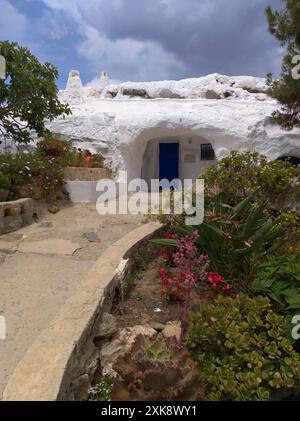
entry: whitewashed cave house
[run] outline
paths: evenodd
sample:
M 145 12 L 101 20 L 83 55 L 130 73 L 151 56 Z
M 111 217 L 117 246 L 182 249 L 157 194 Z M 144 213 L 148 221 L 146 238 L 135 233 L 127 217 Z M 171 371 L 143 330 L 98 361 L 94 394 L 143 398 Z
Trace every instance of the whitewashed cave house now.
M 300 162 L 300 130 L 284 131 L 270 122 L 271 113 L 279 107 L 278 103 L 267 95 L 265 79 L 248 76 L 228 76 L 213 74 L 204 77 L 174 81 L 111 83 L 106 72 L 102 72 L 98 82 L 83 87 L 78 71 L 70 71 L 66 89 L 60 92 L 60 98 L 70 104 L 73 113 L 65 119 L 60 118 L 48 124 L 51 130 L 64 138 L 71 139 L 75 146 L 101 152 L 107 157 L 116 173 L 121 170 L 127 171 L 128 180 L 142 178 L 150 184 L 150 179 L 195 179 L 207 168 L 223 157 L 229 154 L 231 150 L 254 151 L 264 154 L 271 160 L 289 156 L 295 161 Z

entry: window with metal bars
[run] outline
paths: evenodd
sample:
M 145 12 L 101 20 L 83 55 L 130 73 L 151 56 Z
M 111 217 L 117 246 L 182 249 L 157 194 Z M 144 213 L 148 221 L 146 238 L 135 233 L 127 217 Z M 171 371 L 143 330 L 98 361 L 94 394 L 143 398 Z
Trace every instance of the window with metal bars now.
M 215 158 L 215 153 L 213 148 L 211 144 L 202 144 L 201 147 L 201 160 L 214 160 Z

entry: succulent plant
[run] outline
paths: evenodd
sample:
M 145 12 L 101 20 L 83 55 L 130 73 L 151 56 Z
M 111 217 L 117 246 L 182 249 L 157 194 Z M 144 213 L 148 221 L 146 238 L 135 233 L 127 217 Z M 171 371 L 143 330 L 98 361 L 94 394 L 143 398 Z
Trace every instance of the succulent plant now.
M 179 346 L 175 338 L 151 337 L 139 335 L 136 339 L 130 351 L 124 355 L 119 357 L 113 367 L 118 375 L 113 387 L 111 397 L 111 401 L 190 401 L 201 400 L 203 393 L 200 380 L 198 365 L 189 356 L 185 349 Z
M 239 294 L 234 301 L 220 295 L 214 303 L 199 307 L 199 311 L 194 313 L 189 320 L 189 326 L 186 343 L 195 359 L 201 359 L 201 376 L 206 393 L 205 399 L 214 401 L 219 400 L 237 401 L 252 400 L 272 400 L 275 393 L 279 395 L 283 393 L 292 395 L 299 392 L 300 382 L 300 365 L 299 354 L 294 350 L 291 342 L 285 335 L 285 319 L 274 312 L 269 299 L 258 295 L 253 299 L 244 294 Z

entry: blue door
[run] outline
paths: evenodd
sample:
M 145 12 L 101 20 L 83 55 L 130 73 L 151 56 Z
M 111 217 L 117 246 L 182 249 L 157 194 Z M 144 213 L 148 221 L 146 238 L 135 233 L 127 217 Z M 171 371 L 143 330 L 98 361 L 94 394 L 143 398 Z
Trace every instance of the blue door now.
M 179 143 L 160 143 L 159 148 L 159 176 L 160 180 L 165 179 L 171 181 L 179 178 Z

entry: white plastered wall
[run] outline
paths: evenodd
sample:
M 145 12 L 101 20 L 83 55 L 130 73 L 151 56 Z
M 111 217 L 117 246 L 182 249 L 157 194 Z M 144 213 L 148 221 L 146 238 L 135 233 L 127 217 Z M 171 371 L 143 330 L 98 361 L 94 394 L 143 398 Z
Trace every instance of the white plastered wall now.
M 192 135 L 190 136 L 176 136 L 165 138 L 162 137 L 149 140 L 146 146 L 143 158 L 143 162 L 141 174 L 142 178 L 147 181 L 148 185 L 150 185 L 151 179 L 159 179 L 159 143 L 179 143 L 179 177 L 182 179 L 195 179 L 209 167 L 215 164 L 216 160 L 201 160 L 201 144 L 211 143 L 200 136 Z
M 202 136 L 201 130 L 195 131 L 187 127 L 174 128 L 164 127 L 156 127 L 147 129 L 140 133 L 135 138 L 127 139 L 127 143 L 120 143 L 117 148 L 118 154 L 118 168 L 127 171 L 129 181 L 133 179 L 140 178 L 144 179 L 148 182 L 152 178 L 159 178 L 159 142 L 178 142 L 180 146 L 180 166 L 179 170 L 181 179 L 188 178 L 196 179 L 207 167 L 215 164 L 215 161 L 202 161 L 200 158 L 200 146 L 202 143 L 211 144 L 215 151 L 217 160 L 221 156 L 227 155 L 231 149 L 225 147 L 229 144 L 234 145 L 235 139 L 218 132 L 213 129 L 209 132 L 205 129 Z M 184 158 L 185 154 L 190 154 L 195 153 L 195 163 L 185 163 Z M 219 137 L 222 137 L 222 147 L 220 144 Z

